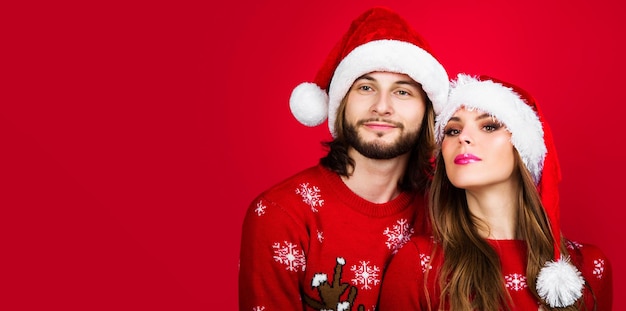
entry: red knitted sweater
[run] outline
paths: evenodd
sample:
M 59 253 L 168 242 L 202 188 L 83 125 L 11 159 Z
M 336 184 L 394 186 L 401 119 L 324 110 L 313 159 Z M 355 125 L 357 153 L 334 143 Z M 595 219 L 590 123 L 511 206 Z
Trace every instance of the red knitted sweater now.
M 426 214 L 426 201 L 422 195 L 402 193 L 390 202 L 378 204 L 367 201 L 350 191 L 337 174 L 319 165 L 301 172 L 278 184 L 256 198 L 247 210 L 243 226 L 240 257 L 239 284 L 239 309 L 249 311 L 290 310 L 357 310 L 360 305 L 365 310 L 373 311 L 377 303 L 383 273 L 389 260 L 412 235 L 425 233 L 429 230 Z
M 412 310 L 438 310 L 440 303 L 436 272 L 442 265 L 442 256 L 431 257 L 434 244 L 431 236 L 420 236 L 414 238 L 402 248 L 392 260 L 386 272 L 381 294 L 379 311 Z M 612 274 L 611 267 L 607 258 L 602 251 L 593 245 L 574 242 L 568 242 L 567 246 L 573 263 L 578 267 L 587 283 L 584 294 L 587 310 L 611 310 L 612 302 Z M 514 303 L 513 310 L 520 311 L 538 310 L 538 303 L 529 289 L 525 275 L 527 244 L 521 240 L 488 240 L 500 257 L 505 285 Z M 428 308 L 428 297 L 424 293 L 424 274 L 428 270 L 428 280 L 426 286 L 432 308 Z M 597 308 L 593 309 L 593 294 L 596 298 Z

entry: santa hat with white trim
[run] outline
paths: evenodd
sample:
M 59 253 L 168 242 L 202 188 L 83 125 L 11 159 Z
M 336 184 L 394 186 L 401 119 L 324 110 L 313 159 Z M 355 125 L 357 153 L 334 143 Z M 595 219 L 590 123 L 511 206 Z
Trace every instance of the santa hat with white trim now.
M 550 223 L 554 245 L 554 260 L 547 262 L 540 272 L 536 281 L 538 295 L 552 308 L 571 306 L 582 296 L 584 280 L 580 272 L 569 260 L 568 256 L 562 256 L 560 251 L 561 241 L 558 185 L 561 179 L 561 172 L 551 132 L 539 107 L 534 99 L 529 93 L 515 85 L 487 76 L 476 77 L 465 74 L 459 74 L 456 80 L 452 81 L 448 100 L 446 104 L 435 111 L 437 115 L 435 127 L 436 140 L 440 144 L 443 139 L 445 126 L 456 111 L 462 107 L 471 110 L 476 109 L 491 115 L 504 124 L 511 135 L 511 142 L 520 155 L 526 167 L 530 171 L 541 197 L 542 203 Z
M 305 82 L 295 87 L 290 98 L 291 112 L 299 122 L 307 126 L 316 126 L 328 119 L 328 124 L 331 134 L 335 136 L 334 125 L 338 106 L 356 79 L 369 72 L 382 71 L 406 74 L 421 85 L 434 106 L 441 106 L 446 101 L 449 87 L 448 76 L 444 68 L 432 54 L 428 43 L 402 18 L 396 13 L 384 7 L 375 7 L 365 12 L 353 21 L 349 29 L 329 54 L 316 76 L 313 83 Z

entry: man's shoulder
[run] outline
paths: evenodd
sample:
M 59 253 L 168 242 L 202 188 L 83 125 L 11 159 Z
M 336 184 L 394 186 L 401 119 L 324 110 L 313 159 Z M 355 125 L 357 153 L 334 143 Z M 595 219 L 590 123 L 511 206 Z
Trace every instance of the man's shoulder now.
M 261 193 L 259 196 L 267 198 L 267 199 L 280 200 L 284 198 L 286 193 L 287 194 L 295 193 L 299 191 L 307 191 L 309 188 L 313 190 L 327 184 L 329 181 L 329 177 L 337 174 L 330 171 L 321 165 L 318 164 L 304 169 L 284 179 L 273 185 Z
M 332 186 L 329 176 L 336 174 L 319 165 L 310 167 L 306 168 L 290 176 L 275 184 L 259 194 L 252 202 L 250 208 L 255 209 L 257 205 L 272 206 L 280 209 L 286 212 L 299 214 L 316 209 L 319 206 L 326 203 L 327 199 L 322 193 Z
M 430 251 L 436 244 L 434 238 L 431 234 L 418 234 L 420 235 L 413 236 L 410 240 L 410 241 L 416 248 L 417 249 L 423 251 Z
M 294 184 L 295 186 L 304 182 L 310 182 L 313 180 L 318 180 L 322 179 L 324 174 L 323 172 L 324 168 L 320 165 L 316 165 L 304 169 L 293 174 L 283 179 L 277 183 L 268 188 L 265 192 L 271 192 L 282 191 L 286 188 L 292 188 Z

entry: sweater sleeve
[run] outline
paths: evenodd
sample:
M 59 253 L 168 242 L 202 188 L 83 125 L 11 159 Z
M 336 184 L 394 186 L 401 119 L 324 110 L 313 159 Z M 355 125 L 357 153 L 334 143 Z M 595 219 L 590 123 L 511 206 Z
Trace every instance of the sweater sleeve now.
M 600 248 L 590 244 L 577 244 L 575 247 L 578 258 L 576 258 L 581 272 L 587 284 L 588 288 L 585 295 L 586 299 L 586 303 L 588 307 L 593 306 L 595 297 L 596 310 L 612 310 L 613 291 L 612 270 L 611 264 L 608 258 Z
M 252 202 L 246 213 L 243 225 L 239 269 L 239 310 L 303 310 L 299 279 L 303 279 L 306 266 L 305 250 L 308 244 L 308 236 L 305 225 L 296 217 L 288 212 L 280 205 L 264 196 L 260 196 Z
M 397 252 L 391 260 L 383 278 L 378 311 L 411 310 L 422 310 L 419 301 L 419 293 L 423 293 L 424 287 L 419 284 L 424 284 L 424 275 L 421 264 L 420 251 L 414 238 Z

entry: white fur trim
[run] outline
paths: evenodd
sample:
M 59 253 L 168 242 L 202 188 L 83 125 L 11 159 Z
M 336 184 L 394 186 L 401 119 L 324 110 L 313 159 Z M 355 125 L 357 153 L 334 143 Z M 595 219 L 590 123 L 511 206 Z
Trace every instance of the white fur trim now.
M 364 44 L 351 51 L 340 63 L 335 71 L 329 87 L 329 107 L 328 124 L 331 134 L 335 136 L 334 124 L 337 110 L 341 101 L 345 96 L 356 79 L 369 72 L 379 71 L 392 72 L 406 74 L 420 84 L 432 102 L 436 112 L 443 106 L 447 98 L 449 86 L 448 75 L 444 68 L 430 53 L 415 45 L 407 42 L 394 40 L 376 40 Z
M 316 126 L 325 121 L 328 115 L 328 97 L 325 91 L 315 84 L 306 82 L 300 84 L 293 90 L 289 101 L 291 111 L 295 118 L 301 123 L 309 127 Z
M 528 106 L 520 96 L 510 88 L 489 80 L 481 81 L 474 77 L 464 74 L 459 74 L 456 80 L 452 82 L 449 98 L 447 102 L 436 118 L 435 131 L 436 139 L 439 144 L 443 140 L 445 125 L 459 108 L 464 107 L 469 110 L 479 110 L 490 114 L 503 123 L 511 133 L 511 142 L 520 154 L 525 165 L 531 173 L 535 182 L 539 183 L 547 150 L 543 137 L 543 128 L 537 115 L 530 106 Z
M 551 261 L 547 262 L 545 266 L 539 272 L 536 285 L 538 294 L 547 304 L 553 308 L 560 308 L 569 306 L 575 303 L 582 295 L 584 280 L 579 270 L 570 262 L 568 257 L 564 257 L 555 262 Z

